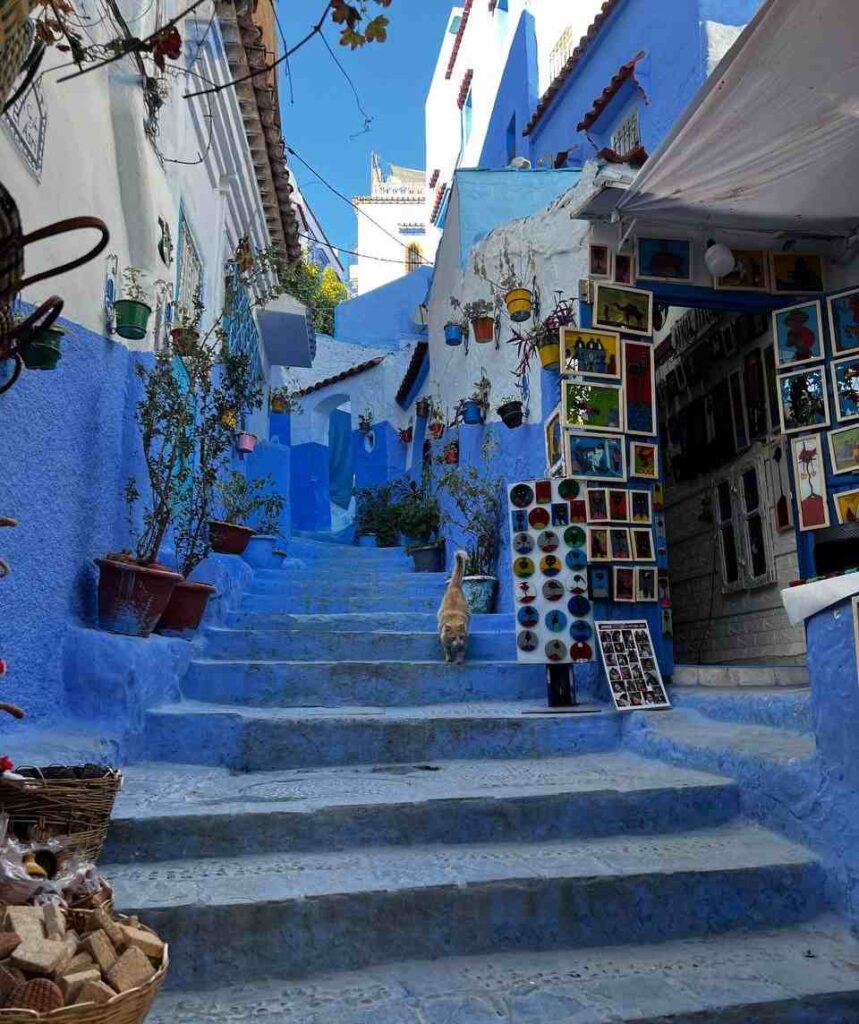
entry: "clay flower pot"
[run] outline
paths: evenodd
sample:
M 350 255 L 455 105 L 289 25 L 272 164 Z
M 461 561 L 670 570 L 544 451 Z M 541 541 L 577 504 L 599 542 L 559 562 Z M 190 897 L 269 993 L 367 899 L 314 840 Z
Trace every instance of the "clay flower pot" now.
M 505 302 L 510 319 L 515 322 L 523 322 L 531 317 L 532 307 L 532 295 L 529 289 L 522 288 L 518 288 L 510 290 L 505 296 Z
M 243 554 L 250 540 L 254 535 L 254 529 L 236 524 L 213 520 L 209 522 L 209 536 L 211 547 L 216 553 L 239 555 Z
M 116 322 L 116 332 L 119 336 L 129 340 L 141 340 L 146 336 L 148 328 L 148 321 L 152 311 L 151 307 L 145 303 L 140 301 L 127 299 L 120 299 L 115 302 L 114 306 Z
M 411 443 L 413 436 L 413 428 L 411 427 L 400 429 L 399 436 L 402 443 L 407 444 Z
M 240 455 L 248 454 L 253 452 L 255 448 L 258 439 L 256 435 L 246 432 L 239 432 L 236 437 L 236 449 Z
M 445 325 L 444 330 L 445 341 L 448 346 L 458 346 L 462 344 L 463 340 L 463 329 L 461 324 L 456 322 L 450 322 Z
M 494 334 L 495 322 L 494 317 L 490 316 L 478 317 L 471 321 L 476 343 L 487 343 L 494 340 Z
M 105 558 L 95 559 L 99 568 L 98 611 L 100 627 L 107 631 L 131 636 L 148 637 L 156 627 L 171 598 L 175 586 L 183 580 L 181 574 L 161 568 L 139 566 L 133 563 Z
M 167 605 L 158 622 L 159 631 L 183 632 L 198 629 L 209 600 L 216 592 L 216 588 L 209 584 L 185 580 L 177 583 Z
M 287 412 L 287 404 L 285 399 L 281 397 L 272 397 L 270 401 L 270 411 L 274 413 L 278 413 L 282 414 Z
M 440 421 L 436 421 L 429 424 L 428 431 L 434 440 L 438 440 L 443 436 L 445 429 L 445 424 Z

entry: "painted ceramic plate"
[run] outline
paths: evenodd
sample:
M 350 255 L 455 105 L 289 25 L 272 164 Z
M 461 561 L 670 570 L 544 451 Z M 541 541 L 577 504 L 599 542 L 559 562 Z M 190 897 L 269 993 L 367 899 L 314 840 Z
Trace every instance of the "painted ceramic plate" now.
M 579 569 L 584 568 L 587 564 L 587 556 L 585 548 L 572 548 L 566 553 L 565 561 L 568 568 L 573 569 Z
M 589 622 L 583 619 L 577 619 L 571 624 L 570 631 L 570 635 L 573 640 L 579 642 L 588 640 L 592 637 L 593 629 Z
M 580 489 L 580 485 L 578 481 L 571 479 L 565 479 L 560 482 L 558 486 L 558 492 L 560 496 L 566 500 L 574 499 L 578 496 Z
M 580 526 L 570 526 L 564 533 L 564 540 L 567 546 L 575 548 L 582 547 L 586 544 L 586 532 Z
M 519 633 L 517 637 L 517 645 L 523 652 L 532 652 L 536 650 L 539 644 L 539 638 L 537 634 L 530 630 L 524 630 Z
M 561 610 L 553 610 L 548 612 L 545 618 L 545 625 L 552 633 L 559 633 L 563 632 L 567 624 L 567 617 Z
M 543 584 L 542 592 L 546 601 L 555 602 L 562 600 L 564 596 L 564 586 L 559 580 L 550 580 Z
M 585 642 L 574 642 L 570 647 L 570 656 L 573 662 L 590 662 L 593 657 L 593 650 L 591 645 Z
M 560 545 L 560 540 L 557 534 L 547 529 L 538 536 L 537 543 L 540 549 L 544 552 L 554 552 Z
M 557 556 L 549 554 L 544 556 L 540 562 L 540 569 L 544 576 L 551 577 L 556 577 L 561 571 L 563 566 L 561 560 Z
M 545 654 L 548 661 L 553 662 L 563 661 L 567 653 L 566 644 L 559 640 L 551 640 L 545 646 Z
M 536 608 L 528 606 L 520 608 L 517 614 L 517 620 L 519 624 L 527 629 L 531 629 L 539 623 L 540 617 L 539 613 Z
M 533 550 L 534 542 L 530 534 L 526 532 L 519 532 L 514 535 L 513 542 L 513 548 L 516 553 L 521 554 L 528 554 Z
M 511 504 L 518 508 L 522 509 L 526 508 L 534 502 L 534 493 L 530 486 L 526 484 L 518 484 L 513 487 L 510 492 L 510 500 Z
M 516 585 L 515 594 L 518 602 L 525 605 L 533 603 L 537 597 L 537 593 L 535 587 L 525 582 L 521 582 Z
M 514 574 L 519 578 L 527 578 L 533 575 L 535 571 L 535 566 L 532 559 L 525 557 L 519 557 L 514 560 L 513 565 Z
M 529 524 L 535 529 L 543 530 L 549 525 L 550 517 L 548 510 L 542 507 L 537 507 L 530 512 L 528 518 Z
M 589 614 L 591 607 L 590 601 L 585 596 L 578 596 L 572 597 L 568 603 L 568 607 L 571 613 L 577 617 L 583 617 Z

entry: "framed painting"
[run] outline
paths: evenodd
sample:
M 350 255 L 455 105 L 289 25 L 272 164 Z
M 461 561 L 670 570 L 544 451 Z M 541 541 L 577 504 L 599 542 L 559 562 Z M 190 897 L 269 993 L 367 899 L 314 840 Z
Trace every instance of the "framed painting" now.
M 735 260 L 735 268 L 731 273 L 723 277 L 714 278 L 714 289 L 719 290 L 745 291 L 752 292 L 769 292 L 769 266 L 768 253 L 761 250 L 738 249 L 730 248 Z
M 636 601 L 647 602 L 657 602 L 657 570 L 653 568 L 636 567 L 635 572 L 635 597 Z
M 632 284 L 633 276 L 633 258 L 630 254 L 615 253 L 614 258 L 613 279 L 615 283 L 628 285 Z
M 658 429 L 656 406 L 653 346 L 649 343 L 637 341 L 624 341 L 623 349 L 624 357 L 624 382 L 626 409 L 626 433 L 656 436 Z
M 633 603 L 635 600 L 635 570 L 630 567 L 619 567 L 615 566 L 613 571 L 614 581 L 614 600 L 617 602 L 624 602 Z
M 839 474 L 859 471 L 859 423 L 831 431 L 828 434 L 832 470 L 833 474 Z
M 632 441 L 630 445 L 630 476 L 645 479 L 656 480 L 658 476 L 658 445 Z
M 589 522 L 608 522 L 609 516 L 607 497 L 607 492 L 605 488 L 589 488 L 586 492 L 587 509 Z
M 621 349 L 620 336 L 615 332 L 608 331 L 586 330 L 570 327 L 561 329 L 561 374 L 566 375 L 584 375 L 615 380 L 619 380 L 621 376 Z
M 799 530 L 806 531 L 819 529 L 830 526 L 821 435 L 820 433 L 791 439 L 791 455 L 795 482 L 796 502 L 799 515 Z
M 589 570 L 591 590 L 591 595 L 593 599 L 609 599 L 611 582 L 609 569 L 605 567 L 595 567 Z
M 774 294 L 801 295 L 825 291 L 825 284 L 822 257 L 816 254 L 788 252 L 790 253 L 770 253 L 770 278 L 771 290 Z
M 629 492 L 630 498 L 630 521 L 635 524 L 650 524 L 652 520 L 652 510 L 651 495 L 649 491 L 641 490 L 632 490 Z
M 561 423 L 561 412 L 558 406 L 549 416 L 544 424 L 545 439 L 546 463 L 550 476 L 565 476 L 563 435 Z
M 567 464 L 571 475 L 591 481 L 624 482 L 627 477 L 625 442 L 624 438 L 616 435 L 577 434 L 569 430 L 564 430 L 567 449 Z
M 608 489 L 608 514 L 610 521 L 624 523 L 629 521 L 629 501 L 628 492 L 624 489 Z
M 629 529 L 625 528 L 610 527 L 608 531 L 609 535 L 609 550 L 612 561 L 633 561 L 632 549 Z
M 828 398 L 823 366 L 815 368 L 791 372 L 778 378 L 780 420 L 782 433 L 790 433 L 830 425 Z
M 597 244 L 590 244 L 589 249 L 589 265 L 588 274 L 590 278 L 605 279 L 609 279 L 611 275 L 611 251 L 607 245 Z
M 572 381 L 562 381 L 562 418 L 565 426 L 585 430 L 622 432 L 624 427 L 623 402 L 623 385 L 581 383 Z
M 832 357 L 855 351 L 859 352 L 859 289 L 853 289 L 830 296 L 827 301 L 832 343 Z
M 642 561 L 646 562 L 655 561 L 652 530 L 648 529 L 631 529 L 633 556 L 636 561 Z
M 839 524 L 859 522 L 859 488 L 851 490 L 833 493 L 833 499 L 835 507 L 837 519 Z
M 597 563 L 610 561 L 609 546 L 608 528 L 604 527 L 596 527 L 588 526 L 588 539 L 587 548 L 588 562 Z
M 647 237 L 637 237 L 636 242 L 636 275 L 638 279 L 668 282 L 690 283 L 692 279 L 692 245 L 689 239 L 671 239 Z
M 641 336 L 651 336 L 653 327 L 653 294 L 648 291 L 597 282 L 594 288 L 593 319 L 594 327 L 604 328 Z
M 814 362 L 824 358 L 821 302 L 816 301 L 792 306 L 772 312 L 772 330 L 774 342 L 775 363 L 779 370 Z
M 831 364 L 831 370 L 836 420 L 840 422 L 848 421 L 859 417 L 859 352 L 857 355 L 836 361 Z

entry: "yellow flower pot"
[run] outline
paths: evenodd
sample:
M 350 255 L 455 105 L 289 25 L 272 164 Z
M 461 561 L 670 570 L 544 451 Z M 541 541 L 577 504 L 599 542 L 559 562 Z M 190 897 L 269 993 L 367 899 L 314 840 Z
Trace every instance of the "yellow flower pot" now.
M 270 401 L 270 411 L 274 413 L 285 413 L 287 410 L 286 400 L 280 397 L 272 397 Z
M 560 341 L 553 341 L 542 345 L 538 348 L 541 365 L 544 369 L 558 369 L 560 364 Z
M 516 322 L 522 322 L 530 318 L 532 310 L 532 295 L 529 289 L 522 288 L 510 290 L 505 296 L 505 302 L 510 319 Z

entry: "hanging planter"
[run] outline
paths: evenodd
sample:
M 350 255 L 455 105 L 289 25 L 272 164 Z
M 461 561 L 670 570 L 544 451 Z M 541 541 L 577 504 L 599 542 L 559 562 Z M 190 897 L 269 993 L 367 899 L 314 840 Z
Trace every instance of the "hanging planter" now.
M 65 331 L 60 328 L 52 327 L 39 330 L 28 344 L 21 351 L 21 357 L 25 366 L 32 370 L 55 370 L 61 357 L 61 342 Z
M 462 410 L 462 418 L 464 423 L 472 425 L 481 424 L 484 422 L 484 410 L 482 405 L 477 399 L 467 399 L 463 401 Z
M 524 288 L 514 288 L 507 292 L 505 296 L 505 302 L 510 319 L 515 322 L 523 322 L 531 318 L 533 302 L 531 290 Z
M 116 332 L 120 337 L 129 340 L 142 340 L 147 334 L 149 318 L 152 312 L 151 307 L 142 301 L 127 299 L 120 299 L 115 302 Z
M 148 637 L 157 625 L 170 600 L 174 588 L 182 579 L 181 575 L 161 567 L 151 566 L 142 566 L 130 561 L 121 561 L 108 558 L 95 559 L 99 572 L 98 597 L 98 613 L 100 627 L 107 631 L 131 636 Z
M 441 464 L 452 465 L 458 465 L 459 461 L 459 444 L 458 439 L 447 443 L 443 449 L 439 461 Z
M 505 426 L 511 429 L 519 428 L 522 425 L 524 417 L 523 405 L 521 400 L 516 399 L 504 402 L 497 407 L 497 412 Z
M 555 370 L 559 369 L 560 363 L 560 343 L 559 336 L 554 334 L 550 334 L 545 336 L 537 342 L 537 346 L 542 368 L 548 370 Z
M 233 430 L 236 428 L 238 421 L 238 415 L 236 411 L 232 409 L 223 409 L 219 415 L 219 421 L 222 427 L 228 430 Z
M 253 452 L 255 448 L 258 439 L 256 435 L 248 432 L 241 432 L 236 435 L 236 450 L 241 455 L 249 454 Z
M 493 316 L 481 316 L 470 321 L 476 342 L 482 344 L 488 343 L 494 341 L 495 327 L 495 321 Z
M 443 421 L 432 421 L 428 427 L 428 432 L 434 440 L 438 440 L 443 436 L 445 429 L 445 425 Z
M 416 403 L 416 414 L 418 418 L 428 418 L 430 414 L 430 400 L 427 398 L 421 398 Z
M 176 327 L 171 332 L 174 353 L 179 356 L 185 358 L 193 356 L 196 351 L 199 340 L 199 333 L 194 327 Z
M 281 396 L 272 395 L 270 401 L 270 411 L 274 413 L 280 413 L 278 414 L 286 413 L 288 410 L 286 399 Z
M 445 341 L 448 346 L 458 346 L 462 344 L 463 340 L 463 328 L 461 323 L 452 321 L 445 324 L 444 331 Z
M 158 631 L 183 632 L 198 629 L 209 600 L 217 592 L 215 587 L 205 583 L 182 580 L 176 584 L 168 603 L 158 622 Z
M 400 441 L 404 444 L 408 444 L 412 442 L 413 436 L 413 428 L 410 426 L 400 430 L 399 435 Z

